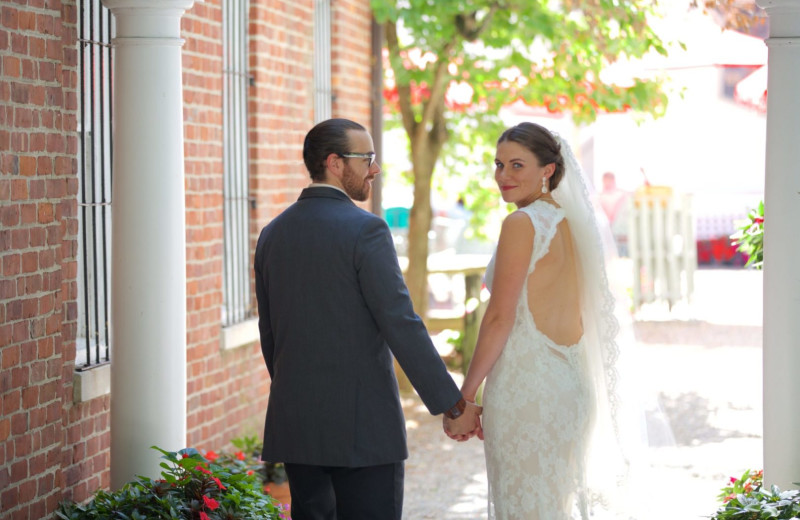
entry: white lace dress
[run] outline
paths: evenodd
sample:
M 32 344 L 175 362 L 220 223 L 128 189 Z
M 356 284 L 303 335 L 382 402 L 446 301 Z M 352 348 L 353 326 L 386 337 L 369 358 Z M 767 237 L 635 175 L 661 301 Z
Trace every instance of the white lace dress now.
M 585 453 L 590 422 L 591 392 L 583 362 L 584 339 L 571 346 L 558 345 L 538 330 L 528 306 L 527 276 L 517 305 L 515 323 L 502 353 L 487 378 L 483 396 L 483 419 L 487 473 L 489 484 L 489 518 L 501 520 L 560 520 L 586 516 L 586 501 L 582 489 Z M 557 225 L 565 217 L 562 210 L 543 201 L 538 201 L 522 209 L 531 218 L 535 231 L 533 251 L 528 271 L 529 276 L 534 271 L 537 261 L 547 253 Z M 494 271 L 494 257 L 487 268 L 486 283 L 491 291 Z

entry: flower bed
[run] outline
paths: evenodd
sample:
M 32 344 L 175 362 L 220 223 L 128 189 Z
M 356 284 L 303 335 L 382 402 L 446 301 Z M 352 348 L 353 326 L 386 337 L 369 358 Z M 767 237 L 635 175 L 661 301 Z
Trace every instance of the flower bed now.
M 168 452 L 154 446 L 153 448 L 162 453 L 162 478 L 154 480 L 146 477 L 140 477 L 116 492 L 98 491 L 90 502 L 84 505 L 71 502 L 62 503 L 56 513 L 56 518 L 67 520 L 110 519 L 132 519 L 240 520 L 253 519 L 276 520 L 289 519 L 289 510 L 264 492 L 264 483 L 257 469 L 262 463 L 241 451 L 231 455 L 218 455 L 212 451 L 202 454 L 194 448 L 188 448 L 175 452 Z

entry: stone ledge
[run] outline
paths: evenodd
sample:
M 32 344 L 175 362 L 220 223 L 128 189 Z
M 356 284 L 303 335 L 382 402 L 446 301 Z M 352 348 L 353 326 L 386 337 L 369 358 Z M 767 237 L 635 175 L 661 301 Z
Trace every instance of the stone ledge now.
M 73 402 L 76 403 L 86 402 L 99 397 L 110 394 L 110 381 L 111 377 L 110 364 L 107 363 L 90 369 L 79 371 L 75 371 L 73 375 Z
M 233 349 L 259 341 L 258 318 L 252 318 L 236 324 L 221 328 L 221 350 L 227 350 Z

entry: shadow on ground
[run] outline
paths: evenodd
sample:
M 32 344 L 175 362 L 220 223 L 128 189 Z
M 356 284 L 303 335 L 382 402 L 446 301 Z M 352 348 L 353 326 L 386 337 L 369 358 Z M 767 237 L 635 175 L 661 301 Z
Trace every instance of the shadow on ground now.
M 659 400 L 663 411 L 672 428 L 675 444 L 679 446 L 695 446 L 722 441 L 733 438 L 750 438 L 754 437 L 751 433 L 732 430 L 726 430 L 715 427 L 711 422 L 711 416 L 717 413 L 718 409 L 712 405 L 708 399 L 693 392 L 670 396 L 660 393 Z
M 758 326 L 719 324 L 695 320 L 670 320 L 668 321 L 636 321 L 633 325 L 634 332 L 637 343 L 644 344 L 701 345 L 708 348 L 734 346 L 753 347 L 762 347 L 762 327 Z

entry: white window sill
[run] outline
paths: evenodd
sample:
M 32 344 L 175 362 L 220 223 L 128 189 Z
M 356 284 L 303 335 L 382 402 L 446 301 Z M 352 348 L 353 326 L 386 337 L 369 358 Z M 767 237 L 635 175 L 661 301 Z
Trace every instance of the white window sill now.
M 111 369 L 110 364 L 106 364 L 82 371 L 75 371 L 73 374 L 73 403 L 79 403 L 86 402 L 98 397 L 110 394 L 110 389 Z
M 253 318 L 222 328 L 221 341 L 221 350 L 230 350 L 259 341 L 258 318 Z

